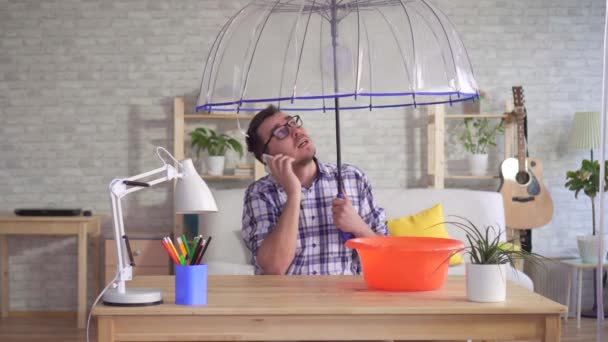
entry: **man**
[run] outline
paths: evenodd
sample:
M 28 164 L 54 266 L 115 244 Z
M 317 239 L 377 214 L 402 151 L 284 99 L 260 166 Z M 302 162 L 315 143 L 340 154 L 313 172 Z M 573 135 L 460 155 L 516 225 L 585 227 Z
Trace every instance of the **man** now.
M 248 149 L 260 161 L 266 164 L 270 174 L 251 184 L 245 192 L 242 233 L 245 243 L 252 252 L 256 274 L 361 274 L 361 266 L 356 252 L 345 247 L 340 231 L 361 237 L 387 234 L 383 209 L 377 207 L 373 199 L 369 182 L 363 172 L 353 166 L 342 165 L 344 198 L 338 198 L 337 169 L 335 165 L 323 163 L 315 158 L 316 148 L 303 126 L 300 116 L 291 116 L 279 111 L 272 105 L 254 116 L 249 126 L 247 141 Z M 267 162 L 263 162 L 263 154 L 269 155 Z

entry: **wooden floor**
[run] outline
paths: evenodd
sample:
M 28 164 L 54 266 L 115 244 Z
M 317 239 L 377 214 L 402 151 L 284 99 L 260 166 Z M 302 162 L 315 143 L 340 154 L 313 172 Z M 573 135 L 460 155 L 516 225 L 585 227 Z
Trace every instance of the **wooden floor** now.
M 86 337 L 85 330 L 80 330 L 76 328 L 75 315 L 57 314 L 30 316 L 30 314 L 24 315 L 17 314 L 4 319 L 0 319 L 0 341 L 5 342 L 29 342 L 34 341 L 57 342 L 82 342 L 86 341 Z M 576 319 L 570 319 L 566 322 L 562 321 L 562 342 L 589 342 L 596 341 L 596 321 L 593 319 L 587 319 L 583 318 L 580 329 L 576 329 Z M 91 325 L 90 342 L 96 341 L 96 326 L 92 321 Z M 604 341 L 608 341 L 608 320 L 603 323 L 603 337 Z

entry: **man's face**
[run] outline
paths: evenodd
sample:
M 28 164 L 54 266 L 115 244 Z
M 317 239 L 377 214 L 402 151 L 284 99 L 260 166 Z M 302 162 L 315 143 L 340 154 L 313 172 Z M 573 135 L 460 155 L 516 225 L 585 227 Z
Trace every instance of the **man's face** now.
M 265 120 L 259 127 L 257 132 L 263 143 L 268 143 L 266 147 L 265 153 L 272 155 L 281 154 L 290 156 L 295 159 L 295 164 L 304 164 L 312 160 L 316 153 L 316 149 L 311 139 L 303 127 L 294 127 L 302 121 L 296 120 L 295 116 L 289 116 L 279 111 Z M 286 135 L 279 133 L 287 133 Z

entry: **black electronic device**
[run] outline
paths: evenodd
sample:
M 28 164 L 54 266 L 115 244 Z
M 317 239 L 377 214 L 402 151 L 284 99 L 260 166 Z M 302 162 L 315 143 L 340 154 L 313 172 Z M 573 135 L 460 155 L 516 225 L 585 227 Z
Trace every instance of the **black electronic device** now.
M 78 208 L 19 208 L 14 211 L 16 215 L 23 216 L 80 216 L 82 213 L 82 209 Z

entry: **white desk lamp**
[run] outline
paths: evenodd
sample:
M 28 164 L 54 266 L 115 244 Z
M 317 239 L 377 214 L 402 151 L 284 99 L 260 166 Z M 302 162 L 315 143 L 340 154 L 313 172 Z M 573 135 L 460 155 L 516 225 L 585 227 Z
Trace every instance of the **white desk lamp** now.
M 125 233 L 121 203 L 121 199 L 126 195 L 157 184 L 176 179 L 174 198 L 174 206 L 175 212 L 180 214 L 191 213 L 198 213 L 206 211 L 217 211 L 217 207 L 213 197 L 208 187 L 195 170 L 191 158 L 179 162 L 165 149 L 157 146 L 157 153 L 164 165 L 157 169 L 124 179 L 115 179 L 109 184 L 117 255 L 117 274 L 112 288 L 104 294 L 103 301 L 106 305 L 129 306 L 154 305 L 162 303 L 162 293 L 160 289 L 126 288 L 124 283 L 132 279 L 132 269 L 134 265 L 128 238 Z M 176 167 L 167 163 L 159 154 L 162 150 L 175 162 Z M 162 174 L 160 178 L 147 182 L 137 181 L 158 174 Z M 159 240 L 159 250 L 161 245 Z

